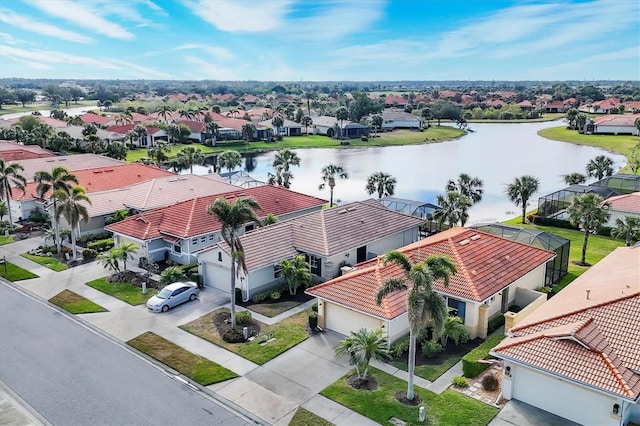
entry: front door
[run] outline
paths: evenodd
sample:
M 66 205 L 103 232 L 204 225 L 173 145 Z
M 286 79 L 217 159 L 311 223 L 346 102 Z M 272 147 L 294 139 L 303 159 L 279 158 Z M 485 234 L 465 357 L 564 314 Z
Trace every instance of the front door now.
M 508 311 L 509 305 L 509 288 L 507 287 L 502 290 L 502 295 L 501 312 L 504 313 Z
M 362 246 L 362 247 L 357 248 L 357 263 L 363 262 L 367 260 L 367 250 L 366 246 Z

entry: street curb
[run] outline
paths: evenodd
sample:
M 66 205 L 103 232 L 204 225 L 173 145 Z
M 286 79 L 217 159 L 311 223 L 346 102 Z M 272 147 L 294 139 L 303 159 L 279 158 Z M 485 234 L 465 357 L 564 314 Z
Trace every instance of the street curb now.
M 14 407 L 18 411 L 24 415 L 33 423 L 38 426 L 54 426 L 50 422 L 23 399 L 3 382 L 0 379 L 0 391 L 4 396 Z
M 53 304 L 39 295 L 30 292 L 26 289 L 19 285 L 0 277 L 0 281 L 6 284 L 12 289 L 38 302 L 76 322 L 85 328 L 105 338 L 118 345 L 126 351 L 139 358 L 170 377 L 197 392 L 201 392 L 207 398 L 229 410 L 251 423 L 259 425 L 272 425 L 259 417 L 233 402 L 215 393 L 162 363 L 146 354 L 141 352 L 87 321 Z M 37 419 L 44 419 L 43 425 L 48 426 L 52 425 L 25 402 L 24 406 L 29 408 L 32 414 L 36 415 Z

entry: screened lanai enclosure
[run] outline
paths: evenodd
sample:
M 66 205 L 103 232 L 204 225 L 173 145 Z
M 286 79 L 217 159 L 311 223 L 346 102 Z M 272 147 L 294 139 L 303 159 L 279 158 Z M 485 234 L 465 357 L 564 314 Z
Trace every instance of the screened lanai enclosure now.
M 557 257 L 552 261 L 548 262 L 546 272 L 545 285 L 551 286 L 561 280 L 567 273 L 568 269 L 570 245 L 570 240 L 555 235 L 544 231 L 532 229 L 526 229 L 498 223 L 492 223 L 488 224 L 474 224 L 469 227 L 508 239 L 555 252 Z
M 436 210 L 440 209 L 440 207 L 434 204 L 426 202 L 399 198 L 389 196 L 378 199 L 378 201 L 386 207 L 393 211 L 402 213 L 423 219 L 426 221 L 420 228 L 421 238 L 429 236 L 448 228 L 448 225 L 433 220 L 433 215 Z
M 591 184 L 591 186 L 604 187 L 616 192 L 619 194 L 628 194 L 640 191 L 640 175 L 626 174 L 616 174 L 611 176 L 610 176 Z
M 539 198 L 538 203 L 538 209 L 537 216 L 564 220 L 568 220 L 568 215 L 566 210 L 574 196 L 581 195 L 587 193 L 594 193 L 599 195 L 603 200 L 619 194 L 615 191 L 609 188 L 600 186 L 573 185 L 560 190 Z

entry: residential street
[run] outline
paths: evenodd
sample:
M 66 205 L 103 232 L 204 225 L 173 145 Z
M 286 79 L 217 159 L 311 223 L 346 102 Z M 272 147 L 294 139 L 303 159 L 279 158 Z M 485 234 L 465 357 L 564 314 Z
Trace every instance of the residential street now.
M 47 305 L 18 291 L 8 284 L 0 282 L 0 379 L 51 423 L 64 425 L 109 424 L 213 424 L 246 425 L 248 421 L 202 393 L 194 390 L 112 340 L 74 321 Z

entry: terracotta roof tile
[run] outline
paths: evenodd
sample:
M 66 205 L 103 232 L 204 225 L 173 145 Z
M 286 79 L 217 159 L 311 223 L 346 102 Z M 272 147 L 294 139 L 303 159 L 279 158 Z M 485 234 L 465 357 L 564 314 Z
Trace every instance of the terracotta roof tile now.
M 452 276 L 448 287 L 438 282 L 432 287 L 438 292 L 469 300 L 482 301 L 506 287 L 516 280 L 539 266 L 544 264 L 556 255 L 552 252 L 502 238 L 476 230 L 463 228 L 453 228 L 399 249 L 415 264 L 433 255 L 443 255 L 449 257 L 456 265 L 458 272 Z M 378 288 L 389 278 L 403 276 L 402 268 L 393 264 L 384 266 L 379 257 L 355 266 L 356 270 L 308 290 L 308 293 L 388 319 L 395 318 L 406 310 L 404 298 L 394 296 L 389 299 L 385 309 L 375 304 L 375 295 Z M 356 298 L 355 293 L 361 294 Z
M 636 192 L 634 193 L 621 195 L 608 198 L 606 201 L 609 205 L 610 210 L 616 210 L 625 212 L 640 213 L 640 192 Z

